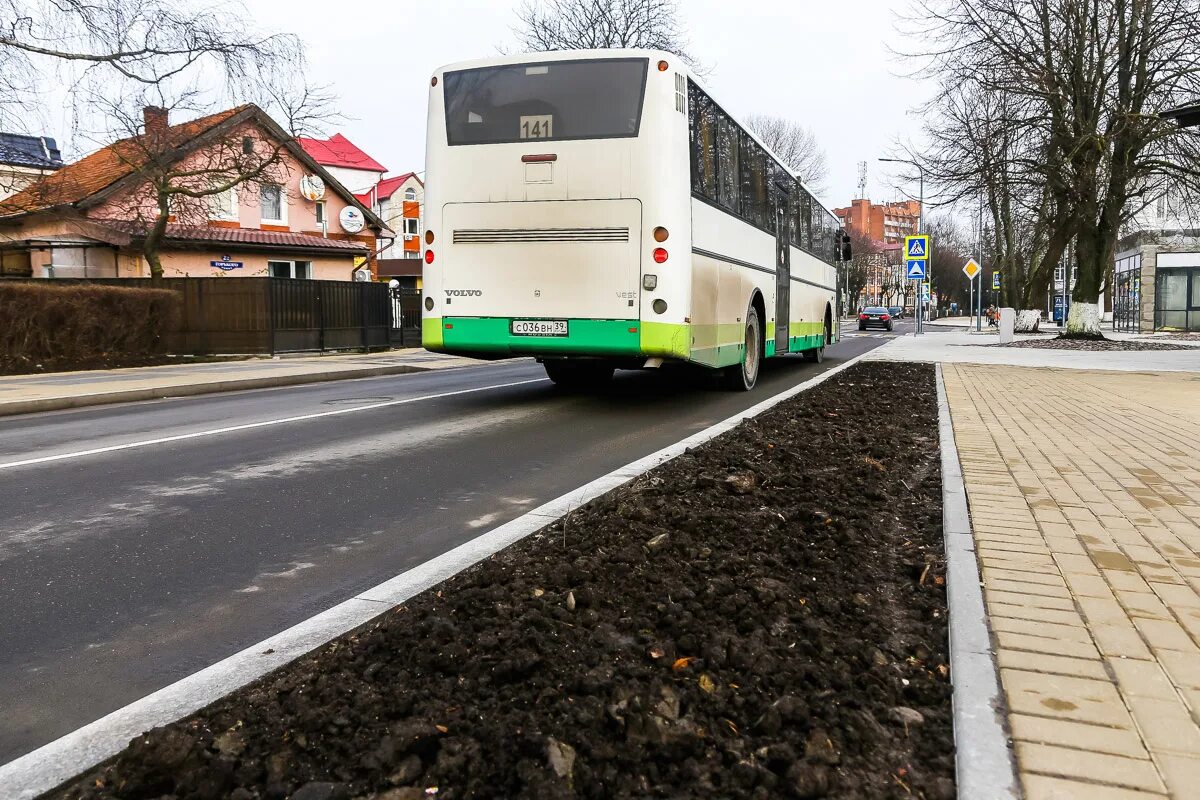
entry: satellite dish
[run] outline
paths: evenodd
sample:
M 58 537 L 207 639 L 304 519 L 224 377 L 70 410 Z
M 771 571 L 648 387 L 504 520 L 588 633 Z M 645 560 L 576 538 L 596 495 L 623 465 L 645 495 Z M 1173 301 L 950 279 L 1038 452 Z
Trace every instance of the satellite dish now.
M 351 206 L 345 206 L 339 214 L 339 223 L 343 230 L 349 233 L 354 234 L 362 231 L 365 226 L 365 219 L 363 214 L 357 207 Z
M 300 189 L 301 195 L 310 201 L 316 202 L 320 200 L 324 197 L 326 189 L 324 181 L 319 176 L 313 175 L 303 175 L 300 181 Z

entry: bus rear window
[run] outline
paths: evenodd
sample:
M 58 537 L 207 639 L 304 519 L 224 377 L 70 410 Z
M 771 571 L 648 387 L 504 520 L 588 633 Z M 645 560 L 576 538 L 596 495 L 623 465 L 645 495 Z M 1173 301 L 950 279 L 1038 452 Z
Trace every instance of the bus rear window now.
M 648 63 L 646 59 L 562 61 L 480 68 L 446 73 L 443 78 L 448 144 L 454 145 L 626 137 L 638 135 Z

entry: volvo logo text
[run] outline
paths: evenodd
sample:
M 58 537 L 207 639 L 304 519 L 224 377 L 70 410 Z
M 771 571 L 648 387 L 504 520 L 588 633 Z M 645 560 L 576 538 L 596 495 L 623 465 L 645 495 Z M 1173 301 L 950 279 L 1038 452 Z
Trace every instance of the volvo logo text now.
M 448 297 L 475 297 L 482 296 L 482 291 L 477 289 L 446 289 L 445 292 Z

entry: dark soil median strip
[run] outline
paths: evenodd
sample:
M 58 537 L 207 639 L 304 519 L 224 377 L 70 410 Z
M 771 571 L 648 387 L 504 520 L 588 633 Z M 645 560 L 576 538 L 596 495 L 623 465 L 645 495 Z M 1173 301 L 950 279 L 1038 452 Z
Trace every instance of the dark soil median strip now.
M 986 615 L 965 486 L 957 451 L 951 415 L 939 363 L 937 367 L 937 397 L 943 501 L 943 527 L 945 542 L 950 619 L 949 637 L 953 682 L 954 735 L 956 750 L 958 796 L 965 799 L 984 797 L 1001 799 L 1019 797 L 1016 767 L 1006 727 L 1005 707 Z
M 0 766 L 0 784 L 14 800 L 27 800 L 120 752 L 131 739 L 145 731 L 179 719 L 376 617 L 380 603 L 395 605 L 512 544 L 607 491 L 734 428 L 737 424 L 829 379 L 865 358 L 865 353 L 827 370 L 738 414 L 600 478 L 367 591 L 91 723 L 9 763 Z
M 929 366 L 870 364 L 856 368 L 574 511 L 553 525 L 382 615 L 370 624 L 177 723 L 139 737 L 118 758 L 51 796 L 58 797 L 490 797 L 688 797 L 953 796 L 939 472 L 933 370 Z

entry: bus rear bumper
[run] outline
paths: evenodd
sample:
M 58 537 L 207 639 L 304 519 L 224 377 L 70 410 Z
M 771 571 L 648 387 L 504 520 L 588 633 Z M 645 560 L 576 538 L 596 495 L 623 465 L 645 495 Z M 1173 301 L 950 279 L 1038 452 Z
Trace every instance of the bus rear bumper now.
M 512 317 L 447 317 L 424 319 L 422 325 L 424 348 L 438 352 L 484 354 L 495 357 L 518 356 L 575 356 L 633 358 L 652 356 L 676 359 L 687 359 L 689 355 L 687 326 L 628 320 L 567 319 L 567 335 L 524 335 L 512 334 Z

